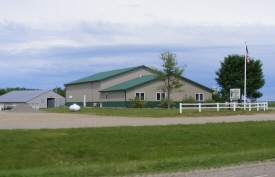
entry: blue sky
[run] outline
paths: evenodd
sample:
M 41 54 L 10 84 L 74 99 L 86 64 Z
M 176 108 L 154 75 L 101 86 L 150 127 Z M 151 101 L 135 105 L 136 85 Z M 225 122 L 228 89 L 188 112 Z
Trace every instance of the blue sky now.
M 159 55 L 164 49 L 176 53 L 179 65 L 187 65 L 183 76 L 208 87 L 217 86 L 215 72 L 220 68 L 220 61 L 230 54 L 245 55 L 245 41 L 247 41 L 250 57 L 262 60 L 266 84 L 261 90 L 264 96 L 258 100 L 263 101 L 275 101 L 275 90 L 273 58 L 275 54 L 275 12 L 272 8 L 275 4 L 272 0 L 258 1 L 241 0 L 223 1 L 210 0 L 206 1 L 202 0 L 130 1 L 125 0 L 111 1 L 96 1 L 80 0 L 76 1 L 54 0 L 41 1 L 31 0 L 12 0 L 6 1 L 0 0 L 0 73 L 1 79 L 0 88 L 13 87 L 21 87 L 43 89 L 52 89 L 56 87 L 64 87 L 63 84 L 100 72 L 141 65 L 158 67 L 162 64 Z

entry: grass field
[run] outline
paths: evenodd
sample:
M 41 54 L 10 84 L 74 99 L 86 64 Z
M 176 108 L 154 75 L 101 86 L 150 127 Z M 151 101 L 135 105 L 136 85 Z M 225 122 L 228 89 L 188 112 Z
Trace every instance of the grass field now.
M 81 108 L 81 110 L 77 112 L 74 112 L 70 111 L 68 107 L 58 107 L 60 108 L 41 109 L 39 110 L 43 112 L 54 113 L 63 113 L 84 114 L 90 114 L 106 116 L 120 116 L 141 117 L 197 117 L 208 116 L 206 117 L 213 116 L 220 116 L 241 115 L 249 115 L 261 113 L 261 114 L 266 113 L 275 112 L 275 110 L 269 109 L 271 110 L 265 111 L 261 110 L 257 112 L 256 109 L 252 109 L 252 111 L 248 111 L 248 108 L 245 112 L 243 109 L 236 109 L 236 111 L 225 109 L 221 109 L 218 113 L 216 109 L 202 109 L 202 113 L 199 113 L 198 109 L 193 109 L 183 110 L 182 114 L 179 113 L 179 108 L 174 108 L 170 110 L 168 110 L 164 108 L 93 108 L 95 107 L 89 108 Z
M 269 107 L 275 107 L 275 101 L 269 101 L 268 104 Z
M 275 158 L 275 121 L 260 121 L 258 122 L 224 123 L 215 123 L 187 125 L 154 126 L 134 127 L 85 128 L 69 129 L 14 130 L 0 130 L 0 176 L 4 176 L 31 177 L 35 176 L 48 177 L 64 176 L 68 177 L 91 176 L 112 176 L 131 175 L 137 173 L 155 173 L 177 171 L 184 171 L 190 169 L 217 167 L 227 165 L 253 161 L 258 161 Z

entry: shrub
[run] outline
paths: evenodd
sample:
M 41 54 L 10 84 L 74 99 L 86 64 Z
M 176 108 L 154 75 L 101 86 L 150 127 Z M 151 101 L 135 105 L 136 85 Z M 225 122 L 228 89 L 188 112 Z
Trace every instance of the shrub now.
M 150 108 L 155 108 L 155 106 L 154 105 L 150 105 Z
M 204 103 L 216 103 L 216 101 L 211 98 L 209 98 L 205 100 Z
M 182 103 L 196 103 L 196 102 L 195 98 L 190 95 L 188 98 L 186 94 L 184 98 L 183 96 Z M 189 106 L 184 106 L 187 107 L 193 107 L 195 106 L 187 105 Z
M 204 103 L 216 103 L 216 101 L 211 98 L 209 98 L 205 100 Z M 205 107 L 215 107 L 215 105 L 208 105 Z
M 212 98 L 215 102 L 224 103 L 226 101 L 228 101 L 228 97 L 224 96 L 221 96 L 221 94 L 212 94 Z
M 145 100 L 140 100 L 139 97 L 136 97 L 133 99 L 130 98 L 129 100 L 130 104 L 128 106 L 131 108 L 144 108 L 147 103 L 147 101 Z
M 158 106 L 159 107 L 164 108 L 168 108 L 168 99 L 166 98 L 162 98 L 159 103 Z M 172 99 L 170 99 L 170 108 L 171 108 L 175 105 Z

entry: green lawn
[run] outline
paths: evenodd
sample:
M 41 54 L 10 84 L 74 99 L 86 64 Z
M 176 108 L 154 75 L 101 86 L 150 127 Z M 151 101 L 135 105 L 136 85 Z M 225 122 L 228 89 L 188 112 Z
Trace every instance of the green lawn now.
M 269 101 L 268 104 L 269 107 L 275 107 L 275 101 Z
M 95 107 L 89 108 L 81 108 L 81 110 L 77 112 L 74 112 L 70 111 L 68 107 L 60 107 L 58 108 L 40 109 L 40 111 L 50 113 L 63 113 L 84 114 L 90 114 L 108 116 L 120 116 L 141 117 L 192 117 L 213 116 L 219 116 L 240 115 L 249 115 L 261 113 L 266 113 L 275 112 L 275 110 L 271 110 L 265 111 L 261 110 L 257 112 L 256 109 L 252 109 L 251 113 L 248 109 L 245 111 L 241 109 L 236 109 L 236 111 L 225 109 L 221 109 L 218 113 L 216 109 L 202 109 L 202 113 L 199 113 L 198 109 L 193 109 L 183 110 L 182 114 L 179 113 L 179 108 L 174 108 L 170 110 L 169 110 L 162 108 L 93 108 Z
M 111 176 L 132 175 L 136 173 L 154 173 L 178 171 L 184 171 L 190 169 L 217 167 L 225 165 L 236 164 L 245 162 L 258 161 L 275 158 L 275 121 L 261 121 L 257 122 L 225 123 L 215 123 L 187 125 L 154 126 L 132 127 L 87 128 L 67 129 L 51 129 L 29 130 L 0 130 L 0 176 L 12 177 L 11 176 L 23 177 L 37 176 L 46 177 L 64 176 L 68 177 L 91 176 Z

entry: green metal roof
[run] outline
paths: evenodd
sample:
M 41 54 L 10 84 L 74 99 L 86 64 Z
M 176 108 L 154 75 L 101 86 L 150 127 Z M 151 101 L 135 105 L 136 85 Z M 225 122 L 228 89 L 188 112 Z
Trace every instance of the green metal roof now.
M 147 76 L 142 76 L 122 83 L 105 89 L 101 90 L 100 91 L 100 92 L 109 91 L 117 91 L 121 90 L 123 91 L 128 90 L 135 87 L 139 86 L 157 79 L 156 76 L 157 75 L 145 75 Z
M 103 72 L 92 75 L 78 80 L 70 82 L 66 84 L 63 85 L 68 85 L 82 83 L 96 81 L 101 81 L 118 75 L 134 70 L 140 68 L 147 68 L 146 66 L 142 65 L 140 66 L 139 66 L 127 68 L 115 70 Z

